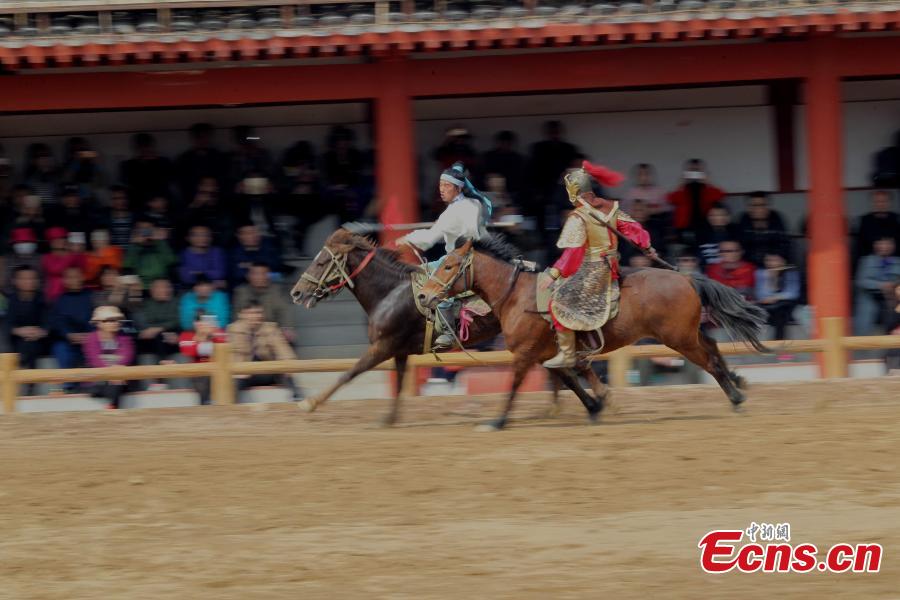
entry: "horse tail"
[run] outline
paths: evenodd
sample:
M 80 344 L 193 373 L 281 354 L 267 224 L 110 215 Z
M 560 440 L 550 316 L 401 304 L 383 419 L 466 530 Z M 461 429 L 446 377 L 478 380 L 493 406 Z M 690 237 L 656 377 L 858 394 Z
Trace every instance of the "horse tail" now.
M 760 307 L 749 302 L 736 290 L 711 279 L 701 274 L 696 273 L 691 276 L 694 287 L 700 297 L 701 304 L 708 309 L 708 314 L 711 321 L 720 326 L 734 339 L 744 341 L 761 354 L 774 352 L 762 343 L 759 338 L 763 327 L 767 321 L 767 312 Z

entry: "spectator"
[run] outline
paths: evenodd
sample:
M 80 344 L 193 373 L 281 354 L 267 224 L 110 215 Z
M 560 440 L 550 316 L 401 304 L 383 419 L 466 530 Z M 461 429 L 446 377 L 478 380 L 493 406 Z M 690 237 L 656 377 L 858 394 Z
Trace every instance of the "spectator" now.
M 47 230 L 46 235 L 50 248 L 50 252 L 41 258 L 41 268 L 45 290 L 45 296 L 49 304 L 53 303 L 64 291 L 63 275 L 68 269 L 73 267 L 78 269 L 80 273 L 84 270 L 85 260 L 84 255 L 71 252 L 68 237 L 68 233 L 63 227 L 52 227 Z
M 788 265 L 784 257 L 775 253 L 769 253 L 765 255 L 765 268 L 756 271 L 756 283 L 755 300 L 768 312 L 768 322 L 774 329 L 774 340 L 786 340 L 786 329 L 791 319 L 792 313 L 800 298 L 800 276 L 796 269 Z
M 237 362 L 284 360 L 297 358 L 281 331 L 275 323 L 265 320 L 263 308 L 256 301 L 252 301 L 240 310 L 238 320 L 227 328 L 227 333 L 232 349 L 233 360 Z M 238 376 L 238 388 L 242 391 L 254 386 L 273 385 L 283 385 L 289 389 L 295 401 L 301 399 L 292 376 L 282 374 L 268 375 Z
M 50 329 L 53 340 L 52 352 L 60 368 L 66 369 L 78 366 L 83 361 L 83 345 L 91 328 L 90 323 L 93 311 L 92 294 L 83 288 L 83 275 L 78 267 L 70 267 L 65 270 L 63 277 L 65 292 L 56 300 L 49 318 Z M 68 391 L 73 386 L 67 386 Z
M 334 126 L 329 134 L 328 148 L 322 159 L 326 198 L 327 202 L 333 207 L 337 207 L 342 221 L 360 219 L 370 198 L 362 196 L 362 176 L 364 168 L 364 155 L 354 146 L 355 136 L 351 129 L 341 126 Z
M 219 196 L 219 185 L 216 179 L 211 177 L 204 177 L 199 182 L 196 193 L 182 215 L 177 234 L 178 239 L 186 238 L 191 227 L 199 225 L 206 226 L 215 233 L 215 244 L 223 245 L 230 237 L 232 221 L 227 211 L 221 206 Z
M 635 269 L 641 269 L 648 268 L 652 267 L 652 263 L 650 259 L 646 255 L 638 253 L 630 256 L 627 262 L 628 267 Z
M 109 230 L 111 245 L 121 248 L 127 247 L 132 241 L 132 231 L 134 224 L 134 216 L 130 209 L 130 202 L 125 186 L 113 186 L 110 190 L 110 206 L 103 220 L 103 227 Z
M 768 195 L 763 192 L 753 192 L 749 198 L 747 211 L 741 218 L 739 226 L 742 243 L 748 260 L 758 266 L 763 266 L 765 254 L 773 253 L 790 258 L 790 239 L 786 231 L 783 217 L 776 211 L 770 208 Z
M 121 163 L 120 180 L 128 187 L 131 203 L 130 210 L 135 211 L 143 207 L 150 198 L 160 195 L 169 196 L 173 174 L 173 168 L 168 158 L 158 156 L 155 139 L 150 133 L 138 133 L 132 138 L 136 156 Z
M 168 200 L 165 196 L 157 195 L 151 198 L 147 203 L 141 219 L 151 222 L 155 227 L 166 230 L 171 229 L 173 225 L 170 213 Z
M 257 226 L 265 236 L 274 235 L 275 229 L 274 225 L 275 213 L 275 198 L 273 194 L 275 190 L 269 178 L 260 172 L 250 172 L 237 186 L 236 190 L 237 194 L 232 207 L 232 216 L 235 221 L 242 222 L 251 222 Z M 335 200 L 335 207 L 339 207 L 342 200 Z
M 307 229 L 329 214 L 336 212 L 334 208 L 329 206 L 322 198 L 320 175 L 316 165 L 316 158 L 313 146 L 308 141 L 301 141 L 296 143 L 285 152 L 282 162 L 281 175 L 278 182 L 278 187 L 283 199 L 283 212 L 294 217 L 297 223 L 296 227 L 295 246 L 302 251 Z
M 543 231 L 545 227 L 547 207 L 552 207 L 557 186 L 563 173 L 576 163 L 578 152 L 574 145 L 563 140 L 564 130 L 561 121 L 549 121 L 543 124 L 544 140 L 534 144 L 531 148 L 528 170 L 531 182 L 530 194 L 523 204 L 526 214 L 538 218 L 538 231 Z
M 697 256 L 688 251 L 683 251 L 678 257 L 676 261 L 676 266 L 679 272 L 688 275 L 700 273 L 700 262 Z
M 209 362 L 213 356 L 214 344 L 223 343 L 227 339 L 224 332 L 218 324 L 218 318 L 214 315 L 204 313 L 200 311 L 190 318 L 190 325 L 179 337 L 179 349 L 182 355 L 186 356 L 193 362 Z M 210 405 L 210 381 L 208 377 L 193 378 L 192 385 L 199 396 L 201 405 Z
M 874 161 L 874 171 L 872 177 L 873 185 L 877 187 L 896 188 L 900 187 L 900 131 L 895 133 L 894 144 L 883 149 L 876 154 Z M 863 254 L 868 254 L 868 251 Z
M 237 126 L 232 129 L 233 139 L 236 146 L 229 156 L 229 174 L 235 178 L 234 182 L 235 186 L 231 191 L 236 191 L 247 194 L 247 190 L 241 191 L 236 187 L 252 175 L 268 180 L 272 173 L 272 160 L 268 151 L 259 144 L 260 138 L 250 126 Z
M 199 275 L 203 275 L 214 282 L 217 288 L 225 288 L 227 275 L 224 251 L 220 248 L 212 246 L 212 235 L 209 227 L 198 225 L 191 228 L 188 238 L 188 247 L 181 253 L 181 264 L 179 268 L 180 281 L 184 284 L 192 285 Z
M 698 249 L 702 264 L 706 266 L 717 263 L 719 259 L 719 247 L 722 241 L 740 239 L 740 228 L 732 222 L 730 212 L 724 204 L 717 204 L 712 206 L 707 214 L 706 222 L 698 234 Z
M 26 194 L 15 205 L 15 212 L 10 228 L 15 229 L 19 228 L 32 230 L 39 240 L 44 239 L 46 227 L 46 222 L 43 215 L 43 208 L 39 197 L 32 194 Z
M 856 277 L 857 297 L 856 324 L 857 332 L 862 335 L 870 335 L 877 325 L 884 325 L 885 315 L 895 281 L 900 280 L 900 257 L 894 256 L 896 248 L 893 238 L 885 237 L 875 242 L 873 246 L 874 253 L 861 259 Z
M 100 284 L 99 280 L 102 269 L 108 267 L 121 271 L 123 260 L 123 248 L 111 245 L 109 231 L 105 229 L 97 229 L 91 232 L 91 251 L 85 254 L 85 279 L 88 287 L 96 287 Z
M 719 262 L 708 266 L 706 271 L 708 276 L 712 279 L 737 290 L 748 299 L 752 299 L 755 286 L 755 267 L 750 263 L 743 260 L 743 252 L 740 242 L 733 240 L 728 240 L 720 243 L 719 254 L 720 258 Z
M 640 224 L 648 233 L 653 243 L 664 249 L 666 245 L 667 234 L 664 220 L 657 215 L 651 214 L 648 204 L 641 200 L 637 200 L 632 203 L 631 211 L 627 214 Z M 644 256 L 640 251 L 628 244 L 620 244 L 620 250 L 627 263 L 631 256 L 638 255 Z
M 6 255 L 3 260 L 4 268 L 3 278 L 0 282 L 0 291 L 8 292 L 12 290 L 14 272 L 21 267 L 28 267 L 36 271 L 41 269 L 41 256 L 37 253 L 38 247 L 38 239 L 33 230 L 28 228 L 17 228 L 12 231 L 11 237 L 12 253 Z
M 654 167 L 647 163 L 640 163 L 633 169 L 633 177 L 634 185 L 623 194 L 620 204 L 625 212 L 630 214 L 634 202 L 643 200 L 651 216 L 670 211 L 672 207 L 666 202 L 666 192 L 656 184 L 656 173 Z
M 519 203 L 521 195 L 525 187 L 525 157 L 516 150 L 517 138 L 514 132 L 508 130 L 504 130 L 497 133 L 494 138 L 494 148 L 485 153 L 482 162 L 482 170 L 486 175 L 484 179 L 484 187 L 488 187 L 488 174 L 492 174 L 502 176 L 505 182 L 505 187 L 515 203 Z
M 95 307 L 104 306 L 114 306 L 122 311 L 131 319 L 143 300 L 143 289 L 140 279 L 134 273 L 121 274 L 119 270 L 113 267 L 105 267 L 100 276 L 100 289 L 93 293 L 93 302 Z
M 189 133 L 192 147 L 179 156 L 176 163 L 179 186 L 182 198 L 187 199 L 194 198 L 202 179 L 209 177 L 215 179 L 220 185 L 225 179 L 225 155 L 213 146 L 213 138 L 214 130 L 212 126 L 206 123 L 198 123 L 191 126 Z
M 874 242 L 885 237 L 893 238 L 895 245 L 895 254 L 900 247 L 900 216 L 892 210 L 892 200 L 890 192 L 885 190 L 878 190 L 872 193 L 872 211 L 864 215 L 860 219 L 856 237 L 856 259 L 872 254 Z
M 725 196 L 725 192 L 708 182 L 708 178 L 705 163 L 699 159 L 691 159 L 685 163 L 682 187 L 668 194 L 667 200 L 673 207 L 673 225 L 682 242 L 691 245 L 696 245 L 696 233 L 702 229 L 705 222 L 707 214 L 713 205 L 722 201 Z
M 270 268 L 265 263 L 254 263 L 249 269 L 247 278 L 248 283 L 237 287 L 234 294 L 234 310 L 239 313 L 243 308 L 252 304 L 257 304 L 263 309 L 265 321 L 279 324 L 286 338 L 293 343 L 296 338 L 295 312 L 296 307 L 288 301 L 288 296 L 280 287 L 272 283 Z
M 42 143 L 36 143 L 29 146 L 26 157 L 26 166 L 24 174 L 24 182 L 41 200 L 44 208 L 54 205 L 60 182 L 60 174 L 49 145 Z
M 97 162 L 98 154 L 90 146 L 89 142 L 84 137 L 73 137 L 68 140 L 66 146 L 66 159 L 62 174 L 62 180 L 74 185 L 81 196 L 86 198 L 95 196 L 96 190 L 101 188 L 104 178 L 102 170 Z
M 135 225 L 132 242 L 127 250 L 123 264 L 124 268 L 130 269 L 136 273 L 144 285 L 149 285 L 153 280 L 161 278 L 168 278 L 172 270 L 179 261 L 167 242 L 165 232 L 153 227 L 151 223 L 144 221 L 139 221 Z
M 164 359 L 178 351 L 178 334 L 180 330 L 179 323 L 178 303 L 174 298 L 172 283 L 166 279 L 158 279 L 151 282 L 149 299 L 145 300 L 135 314 L 135 322 L 138 333 L 138 348 L 141 353 L 154 355 L 158 361 Z
M 38 359 L 48 351 L 47 340 L 48 334 L 47 321 L 49 314 L 40 292 L 40 282 L 37 269 L 24 265 L 16 268 L 13 277 L 14 291 L 9 295 L 7 311 L 7 331 L 12 351 L 19 354 L 20 365 L 27 369 L 34 369 Z
M 277 249 L 270 239 L 262 237 L 258 228 L 252 224 L 244 224 L 237 229 L 237 245 L 232 249 L 229 264 L 229 276 L 232 286 L 236 286 L 245 282 L 249 268 L 255 263 L 261 263 L 267 265 L 272 273 L 279 274 L 281 267 L 281 261 Z
M 5 198 L 10 194 L 12 186 L 12 181 L 14 170 L 12 163 L 4 148 L 0 143 L 0 198 Z
M 886 324 L 886 330 L 889 335 L 900 336 L 900 279 L 894 284 L 893 291 L 893 295 L 894 307 L 890 310 Z M 900 374 L 900 348 L 895 348 L 888 351 L 886 358 L 886 364 L 889 375 L 895 375 Z
M 84 354 L 87 367 L 100 368 L 114 366 L 126 366 L 133 363 L 135 355 L 133 339 L 122 332 L 122 323 L 124 316 L 116 306 L 99 306 L 93 311 L 91 322 L 97 329 L 86 336 L 84 344 Z M 122 396 L 127 392 L 127 381 L 114 380 L 95 383 L 93 396 L 106 398 L 109 403 L 106 408 L 119 409 Z
M 179 310 L 181 329 L 187 331 L 191 329 L 195 315 L 199 312 L 215 316 L 218 323 L 228 323 L 230 314 L 228 298 L 224 292 L 216 290 L 209 278 L 202 274 L 196 277 L 192 291 L 183 295 L 180 301 Z
M 470 132 L 460 125 L 456 125 L 446 131 L 444 141 L 433 151 L 433 157 L 440 171 L 445 170 L 457 162 L 462 162 L 468 171 L 475 169 L 477 161 L 477 154 L 471 142 L 472 138 Z

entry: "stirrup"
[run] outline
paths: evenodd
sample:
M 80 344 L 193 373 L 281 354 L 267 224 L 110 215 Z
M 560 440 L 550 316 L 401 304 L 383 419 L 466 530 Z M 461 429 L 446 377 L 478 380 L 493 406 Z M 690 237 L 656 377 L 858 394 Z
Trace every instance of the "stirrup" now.
M 577 356 L 571 356 L 564 352 L 559 352 L 558 354 L 544 362 L 541 364 L 546 368 L 565 368 L 574 367 L 577 362 Z
M 455 342 L 451 336 L 447 334 L 441 334 L 433 341 L 432 348 L 435 350 L 444 350 L 453 348 L 455 346 Z

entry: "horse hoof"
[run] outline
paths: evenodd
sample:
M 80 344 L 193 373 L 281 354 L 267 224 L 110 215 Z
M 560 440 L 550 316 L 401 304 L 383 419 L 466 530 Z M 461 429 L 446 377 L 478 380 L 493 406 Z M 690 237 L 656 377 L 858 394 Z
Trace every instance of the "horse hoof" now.
M 392 427 L 396 424 L 397 418 L 392 415 L 387 415 L 379 421 L 378 425 L 381 428 L 387 429 Z
M 312 403 L 309 400 L 305 399 L 297 402 L 297 408 L 302 411 L 308 413 L 312 413 L 316 409 L 316 405 Z
M 600 421 L 600 411 L 596 411 L 598 412 L 589 413 L 588 416 L 588 424 L 591 425 L 595 425 L 599 423 Z
M 547 408 L 544 414 L 544 418 L 549 419 L 553 419 L 558 417 L 561 413 L 561 408 L 558 404 L 554 404 Z
M 501 431 L 503 427 L 495 423 L 483 423 L 485 424 L 480 424 L 475 427 L 475 431 L 480 433 L 495 432 Z
M 732 378 L 734 383 L 738 389 L 743 390 L 748 389 L 748 383 L 746 379 L 741 375 L 733 374 Z

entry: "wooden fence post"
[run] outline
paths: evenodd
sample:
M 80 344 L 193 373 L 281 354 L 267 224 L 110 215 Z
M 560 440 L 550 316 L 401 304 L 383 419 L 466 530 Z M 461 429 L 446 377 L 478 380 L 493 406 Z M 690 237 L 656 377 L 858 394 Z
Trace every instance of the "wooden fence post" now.
M 622 348 L 610 353 L 608 360 L 608 382 L 614 387 L 626 387 L 629 385 L 628 378 L 628 372 L 631 367 L 631 357 L 628 348 Z
M 230 405 L 235 403 L 235 384 L 231 367 L 232 360 L 231 353 L 230 344 L 223 343 L 213 345 L 213 361 L 214 370 L 211 377 L 211 396 L 213 404 L 222 405 Z
M 16 411 L 16 403 L 18 392 L 18 384 L 14 378 L 14 371 L 18 370 L 19 362 L 19 354 L 9 353 L 0 354 L 0 398 L 2 398 L 3 410 L 6 413 L 12 413 Z
M 845 333 L 846 328 L 845 319 L 841 317 L 823 317 L 820 321 L 822 338 L 824 336 L 826 343 L 824 353 L 824 377 L 829 378 L 848 377 L 847 355 L 841 340 Z

